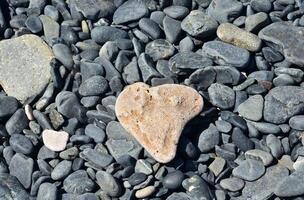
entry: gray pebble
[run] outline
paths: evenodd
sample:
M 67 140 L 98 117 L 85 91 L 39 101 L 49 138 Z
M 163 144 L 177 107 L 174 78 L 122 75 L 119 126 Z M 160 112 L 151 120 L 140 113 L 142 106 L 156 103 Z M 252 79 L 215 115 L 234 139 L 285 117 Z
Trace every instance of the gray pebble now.
M 233 169 L 232 174 L 237 177 L 247 181 L 252 181 L 256 180 L 262 176 L 265 172 L 265 168 L 262 162 L 260 161 L 249 159 L 246 160 L 241 162 L 239 166 Z

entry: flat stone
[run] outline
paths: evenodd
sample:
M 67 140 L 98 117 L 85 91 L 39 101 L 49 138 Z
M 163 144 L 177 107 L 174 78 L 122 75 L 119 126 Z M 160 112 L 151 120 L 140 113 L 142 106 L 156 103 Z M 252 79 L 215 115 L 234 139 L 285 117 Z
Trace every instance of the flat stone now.
M 249 159 L 242 161 L 239 166 L 233 169 L 232 174 L 237 177 L 247 181 L 252 181 L 256 180 L 262 176 L 265 172 L 265 168 L 262 162 L 260 161 Z
M 60 44 L 57 44 L 53 45 L 53 51 L 56 58 L 58 60 L 66 67 L 69 69 L 71 69 L 73 66 L 74 62 L 72 57 L 72 53 L 70 49 L 67 45 L 59 43 Z
M 81 194 L 85 193 L 90 192 L 94 189 L 95 185 L 95 183 L 89 178 L 87 173 L 83 170 L 77 170 L 68 176 L 63 182 L 63 188 L 66 192 L 71 193 L 77 194 Z
M 80 86 L 78 91 L 80 95 L 85 96 L 97 96 L 101 95 L 108 89 L 109 85 L 107 81 L 104 77 L 96 75 L 89 78 L 83 82 L 82 83 Z
M 236 0 L 222 0 L 220 1 L 216 0 L 212 0 L 207 10 L 208 15 L 209 15 L 215 19 L 220 23 L 229 22 L 231 22 L 240 15 L 243 8 L 243 7 L 242 3 Z
M 210 98 L 210 102 L 214 105 L 224 109 L 232 108 L 234 106 L 235 100 L 235 93 L 230 87 L 217 83 L 213 83 L 208 89 L 208 93 Z
M 259 32 L 259 38 L 260 38 L 268 44 L 273 47 L 277 50 L 281 52 L 288 61 L 302 67 L 304 67 L 304 53 L 302 50 L 302 48 L 304 44 L 304 34 L 303 36 L 304 28 L 302 27 L 297 27 L 287 22 L 277 22 L 271 24 L 264 28 Z
M 182 185 L 182 181 L 183 181 L 185 177 L 184 173 L 178 170 L 171 172 L 166 175 L 163 179 L 162 182 L 164 187 L 165 187 L 169 189 L 174 190 L 180 188 Z
M 72 166 L 72 162 L 67 160 L 64 160 L 62 161 L 56 165 L 52 172 L 51 173 L 51 178 L 54 180 L 60 180 L 66 177 L 71 172 Z
M 24 110 L 23 109 L 19 109 L 9 118 L 10 119 L 6 122 L 5 127 L 9 135 L 21 133 L 24 129 L 28 126 L 29 120 L 28 120 Z
M 248 50 L 254 52 L 258 51 L 261 47 L 262 45 L 262 41 L 257 36 L 238 27 L 230 23 L 223 23 L 218 27 L 217 32 L 217 36 L 223 41 Z
M 302 87 L 292 86 L 279 86 L 269 91 L 269 93 L 265 96 L 264 109 L 263 115 L 265 120 L 265 121 L 273 123 L 280 124 L 285 122 L 290 118 L 295 115 L 302 113 L 304 110 L 304 90 Z
M 113 23 L 117 24 L 121 24 L 130 22 L 138 20 L 147 15 L 148 15 L 149 11 L 147 7 L 145 2 L 140 0 L 129 0 L 127 1 L 117 8 L 113 16 Z
M 174 54 L 175 50 L 174 46 L 167 41 L 163 39 L 157 39 L 147 44 L 145 49 L 145 53 L 149 55 L 153 60 L 154 61 L 156 61 L 160 59 L 166 59 L 170 57 Z
M 45 130 L 42 133 L 42 137 L 44 145 L 48 148 L 53 151 L 63 151 L 66 147 L 67 142 L 69 138 L 69 134 L 67 132 L 63 131 Z
M 245 68 L 250 60 L 250 56 L 249 52 L 245 49 L 238 47 L 219 41 L 211 41 L 204 43 L 202 50 L 208 56 L 213 59 L 214 62 L 220 65 L 229 65 L 238 68 Z
M 304 130 L 304 115 L 298 115 L 296 116 L 295 116 L 291 118 L 290 117 L 289 123 L 290 127 L 297 130 Z
M 37 36 L 28 34 L 13 39 L 3 40 L 0 43 L 0 84 L 6 93 L 10 96 L 12 96 L 23 102 L 30 97 L 35 95 L 40 94 L 50 81 L 51 75 L 51 70 L 50 61 L 54 56 L 51 50 L 46 43 L 44 43 L 42 39 Z
M 201 177 L 197 175 L 194 175 L 189 178 L 185 179 L 182 184 L 185 189 L 186 189 L 187 193 L 191 198 L 192 199 L 203 199 L 210 200 L 212 199 L 210 195 L 210 189 L 208 185 Z
M 148 186 L 144 188 L 136 191 L 135 196 L 135 197 L 140 199 L 142 198 L 146 198 L 153 194 L 155 192 L 156 188 L 153 186 Z
M 113 13 L 115 9 L 115 5 L 114 2 L 106 0 L 88 0 L 84 2 L 80 0 L 74 0 L 74 2 L 76 9 L 84 15 L 84 17 L 85 17 L 91 20 L 96 20 L 94 19 L 105 17 Z
M 219 144 L 220 140 L 220 135 L 214 124 L 210 124 L 208 128 L 206 129 L 200 134 L 198 143 L 198 147 L 202 153 L 207 152 L 211 150 L 217 145 Z
M 206 14 L 199 10 L 192 10 L 189 15 L 185 18 L 184 19 L 181 24 L 181 28 L 190 35 L 194 37 L 200 38 L 204 38 L 210 36 L 215 33 L 218 25 L 217 21 Z
M 129 155 L 133 157 L 134 158 L 138 158 L 141 151 L 142 151 L 142 147 L 141 146 L 134 137 L 129 134 L 122 126 L 119 122 L 115 121 L 110 121 L 112 122 L 109 122 L 106 128 L 106 133 L 108 138 L 106 142 L 106 145 L 108 149 L 111 154 L 116 160 L 122 156 L 125 155 Z
M 275 189 L 279 182 L 283 179 L 288 176 L 289 172 L 288 169 L 279 165 L 273 165 L 275 166 L 268 167 L 264 176 L 255 181 L 249 182 L 248 180 L 245 185 L 245 186 L 242 191 L 242 195 L 236 199 L 240 200 L 249 199 L 256 200 L 267 199 L 271 197 L 272 196 Z
M 15 176 L 26 189 L 30 188 L 31 184 L 32 179 L 31 181 L 33 171 L 34 163 L 33 159 L 25 156 L 23 155 L 24 154 L 16 153 L 12 158 L 9 165 L 9 170 L 11 175 Z
M 18 100 L 17 102 L 16 98 L 8 96 L 2 96 L 1 94 L 0 99 L 0 119 L 3 118 L 9 117 L 15 113 L 15 112 L 18 108 Z
M 81 152 L 79 156 L 83 159 L 89 162 L 89 164 L 98 169 L 104 168 L 111 164 L 113 161 L 113 157 L 110 155 L 105 153 L 99 152 L 90 148 L 86 148 Z
M 104 171 L 98 171 L 96 174 L 96 179 L 98 184 L 102 190 L 106 192 L 109 196 L 114 197 L 120 196 L 120 195 L 122 191 L 121 185 L 118 182 L 111 174 Z
M 178 53 L 169 59 L 169 67 L 172 72 L 179 75 L 185 75 L 197 69 L 198 69 L 213 65 L 212 64 L 212 60 L 197 53 L 189 52 L 181 52 L 183 53 Z
M 252 149 L 245 152 L 245 157 L 249 159 L 255 159 L 263 162 L 264 165 L 267 166 L 271 164 L 273 160 L 273 156 L 269 153 L 265 151 L 258 149 Z
M 181 6 L 170 6 L 165 8 L 163 9 L 165 10 L 163 10 L 166 15 L 172 18 L 177 19 L 182 19 L 187 15 L 189 14 L 189 9 L 187 7 Z
M 260 31 L 263 28 L 269 24 L 269 18 L 267 14 L 263 12 L 259 12 L 259 13 L 254 14 L 246 17 L 245 22 L 245 30 L 249 31 L 250 32 L 256 33 Z
M 56 200 L 57 196 L 57 188 L 55 184 L 47 183 L 42 183 L 39 188 L 37 196 L 37 200 Z
M 6 173 L 0 173 L 0 191 L 1 189 L 0 198 L 3 199 L 7 199 L 22 200 L 26 200 L 30 199 L 30 197 L 29 195 L 23 187 L 15 176 L 12 176 Z
M 239 114 L 247 119 L 255 121 L 260 121 L 258 120 L 262 119 L 263 113 L 263 108 L 264 100 L 262 96 L 260 95 L 254 95 L 250 97 L 245 101 L 238 106 L 238 110 Z
M 33 150 L 33 145 L 30 139 L 27 137 L 21 134 L 12 134 L 12 135 L 9 140 L 9 143 L 11 147 L 12 147 L 15 152 L 20 153 L 27 155 L 31 153 Z
M 40 15 L 39 17 L 43 25 L 43 30 L 46 41 L 48 44 L 52 44 L 52 40 L 58 38 L 60 34 L 60 27 L 58 23 L 53 19 L 50 17 L 46 15 Z
M 300 170 L 297 170 L 288 176 L 280 180 L 274 189 L 274 194 L 280 197 L 289 197 L 300 196 L 304 194 L 304 190 L 303 186 L 302 181 L 304 177 L 304 170 L 302 169 L 298 169 Z
M 231 192 L 235 192 L 240 190 L 244 187 L 245 183 L 243 180 L 235 177 L 231 177 L 231 178 L 222 179 L 220 182 L 220 186 L 224 189 L 231 191 Z
M 170 43 L 176 43 L 181 36 L 182 35 L 181 22 L 177 20 L 167 16 L 165 16 L 162 22 L 163 23 L 163 27 L 166 38 Z
M 211 172 L 214 172 L 212 173 L 216 176 L 219 176 L 222 171 L 223 171 L 226 164 L 226 162 L 223 158 L 219 157 L 216 157 L 214 160 L 208 167 Z
M 137 139 L 142 146 L 158 161 L 163 163 L 168 162 L 174 158 L 175 156 L 177 145 L 181 132 L 185 124 L 192 118 L 200 112 L 203 106 L 203 99 L 196 91 L 191 88 L 181 85 L 167 84 L 151 88 L 147 85 L 143 83 L 136 83 L 127 87 L 121 92 L 116 101 L 115 110 L 118 118 L 124 128 Z
M 108 41 L 113 41 L 117 39 L 129 38 L 128 37 L 128 35 L 126 31 L 114 27 L 108 26 L 100 26 L 92 29 L 91 34 L 92 39 L 97 43 L 98 43 L 102 44 L 107 42 Z

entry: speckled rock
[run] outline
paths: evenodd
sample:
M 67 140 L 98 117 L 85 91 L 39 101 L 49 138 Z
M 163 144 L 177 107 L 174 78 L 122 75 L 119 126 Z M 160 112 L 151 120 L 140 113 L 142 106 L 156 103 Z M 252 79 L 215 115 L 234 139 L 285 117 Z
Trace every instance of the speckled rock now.
M 196 91 L 191 88 L 181 85 L 167 84 L 151 88 L 147 85 L 143 83 L 136 83 L 125 88 L 125 89 L 117 98 L 115 109 L 117 116 L 123 127 L 136 138 L 139 142 L 157 161 L 165 163 L 170 161 L 175 157 L 177 145 L 181 132 L 185 124 L 192 118 L 200 112 L 203 106 L 203 99 Z
M 0 43 L 0 84 L 8 95 L 13 96 L 22 102 L 31 96 L 39 94 L 46 86 L 50 80 L 51 76 L 50 68 L 50 61 L 54 56 L 51 49 L 47 45 L 42 39 L 37 36 L 33 35 L 24 35 L 17 38 L 6 40 L 2 40 Z
M 218 27 L 217 32 L 217 36 L 223 41 L 232 44 L 241 48 L 244 48 L 250 51 L 255 52 L 259 50 L 261 48 L 262 42 L 257 36 L 238 27 L 232 24 L 228 23 L 223 23 Z

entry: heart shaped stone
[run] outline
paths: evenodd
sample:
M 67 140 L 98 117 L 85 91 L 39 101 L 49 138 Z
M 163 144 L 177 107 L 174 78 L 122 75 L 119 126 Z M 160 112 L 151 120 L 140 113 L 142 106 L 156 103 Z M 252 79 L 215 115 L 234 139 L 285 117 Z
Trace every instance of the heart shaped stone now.
M 127 86 L 120 94 L 117 99 L 115 107 L 115 111 L 118 119 L 124 128 L 137 139 L 140 144 L 159 162 L 166 163 L 170 161 L 175 157 L 177 145 L 182 131 L 186 123 L 200 112 L 203 107 L 203 99 L 196 90 L 186 86 L 174 84 L 166 84 L 159 86 L 150 88 L 146 83 L 135 83 L 134 84 Z

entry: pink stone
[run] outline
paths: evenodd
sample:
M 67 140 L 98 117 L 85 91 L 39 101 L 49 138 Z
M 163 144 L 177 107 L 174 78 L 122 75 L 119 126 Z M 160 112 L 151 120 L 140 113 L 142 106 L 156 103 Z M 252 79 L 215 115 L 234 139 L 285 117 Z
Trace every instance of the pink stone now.
M 42 133 L 42 137 L 44 145 L 48 148 L 53 151 L 63 151 L 66 147 L 67 142 L 69 138 L 69 134 L 67 132 L 63 131 L 45 130 Z
M 115 107 L 115 111 L 118 119 L 122 125 L 129 133 L 135 137 L 138 141 L 151 155 L 156 160 L 163 163 L 169 162 L 175 157 L 177 145 L 182 131 L 187 122 L 195 116 L 200 113 L 203 107 L 203 99 L 197 91 L 192 88 L 186 86 L 174 84 L 167 84 L 150 88 L 146 83 L 136 83 L 126 87 L 120 94 L 117 99 Z

